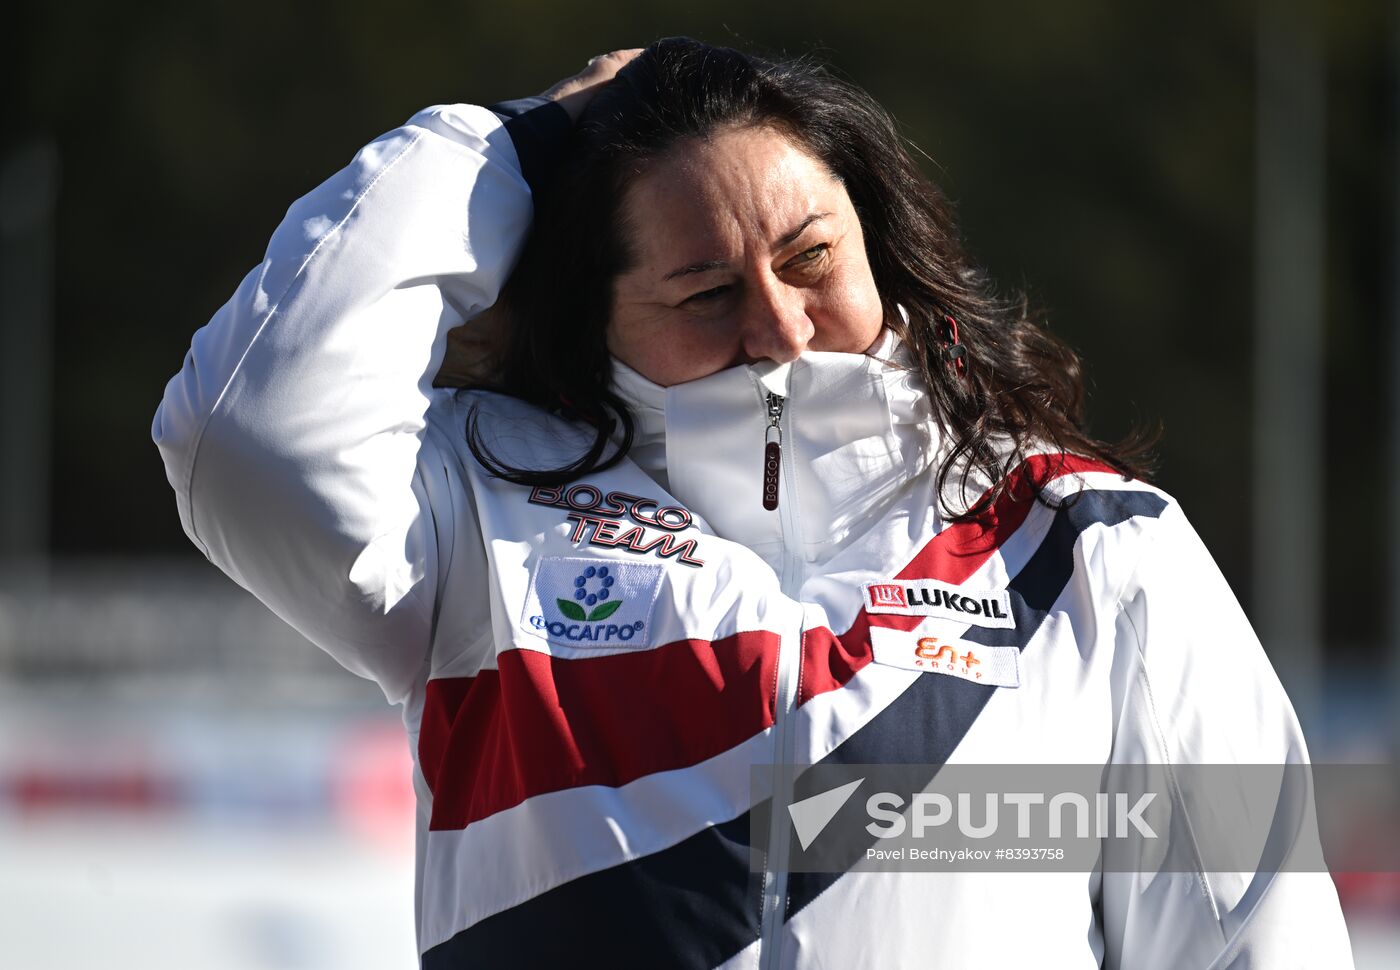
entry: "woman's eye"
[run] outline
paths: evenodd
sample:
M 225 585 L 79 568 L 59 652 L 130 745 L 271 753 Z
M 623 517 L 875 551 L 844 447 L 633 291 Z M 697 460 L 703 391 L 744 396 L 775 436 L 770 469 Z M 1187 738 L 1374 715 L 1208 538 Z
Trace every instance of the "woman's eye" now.
M 829 248 L 829 244 L 825 243 L 821 243 L 806 250 L 793 257 L 788 264 L 789 267 L 796 267 L 813 262 L 823 256 Z
M 693 294 L 682 301 L 682 304 L 696 302 L 704 302 L 715 299 L 728 291 L 729 285 L 723 285 Z

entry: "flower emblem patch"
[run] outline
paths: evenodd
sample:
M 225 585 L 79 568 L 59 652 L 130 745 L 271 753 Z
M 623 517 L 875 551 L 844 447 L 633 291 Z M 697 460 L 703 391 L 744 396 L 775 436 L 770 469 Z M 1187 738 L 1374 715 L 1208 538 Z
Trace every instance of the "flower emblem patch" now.
M 590 622 L 596 622 L 610 618 L 625 602 L 611 594 L 617 578 L 610 574 L 610 568 L 605 565 L 595 566 L 589 565 L 574 580 L 574 591 L 572 599 L 559 598 L 556 602 L 562 615 L 571 619 Z
M 522 624 L 524 631 L 558 645 L 579 648 L 645 649 L 651 646 L 650 633 L 652 614 L 665 574 L 663 565 L 615 560 L 553 557 L 542 559 L 536 567 L 524 605 Z

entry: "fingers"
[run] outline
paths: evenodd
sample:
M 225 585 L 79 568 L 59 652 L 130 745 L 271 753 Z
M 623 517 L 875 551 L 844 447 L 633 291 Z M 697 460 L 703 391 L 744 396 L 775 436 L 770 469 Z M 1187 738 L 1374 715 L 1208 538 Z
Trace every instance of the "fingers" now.
M 610 79 L 625 65 L 641 53 L 642 48 L 632 48 L 613 51 L 595 56 L 589 59 L 585 68 L 580 77 L 588 76 L 589 80 L 597 82 Z
M 600 86 L 612 79 L 620 69 L 642 52 L 641 47 L 613 51 L 592 57 L 581 72 L 557 83 L 544 92 L 544 96 L 559 103 L 576 122 L 583 108 Z
M 592 65 L 597 62 L 607 59 L 616 59 L 624 64 L 642 52 L 642 48 L 631 48 L 629 49 L 621 49 L 593 56 L 588 62 L 588 65 Z

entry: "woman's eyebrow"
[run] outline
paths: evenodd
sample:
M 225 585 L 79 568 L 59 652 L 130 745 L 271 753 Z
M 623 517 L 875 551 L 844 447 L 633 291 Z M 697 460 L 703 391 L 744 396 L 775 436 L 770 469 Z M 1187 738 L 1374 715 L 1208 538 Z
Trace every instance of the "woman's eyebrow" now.
M 729 264 L 724 260 L 710 260 L 681 267 L 663 276 L 663 283 L 677 278 L 727 268 Z M 831 216 L 832 212 L 810 213 L 797 226 L 785 233 L 775 241 L 772 248 L 774 252 L 795 241 L 811 224 Z
M 679 268 L 669 273 L 663 277 L 663 282 L 667 282 L 679 277 L 727 268 L 729 264 L 724 260 L 710 260 Z
M 831 216 L 831 212 L 811 213 L 798 225 L 778 239 L 773 246 L 774 251 L 780 249 L 796 240 L 809 226 L 816 222 Z

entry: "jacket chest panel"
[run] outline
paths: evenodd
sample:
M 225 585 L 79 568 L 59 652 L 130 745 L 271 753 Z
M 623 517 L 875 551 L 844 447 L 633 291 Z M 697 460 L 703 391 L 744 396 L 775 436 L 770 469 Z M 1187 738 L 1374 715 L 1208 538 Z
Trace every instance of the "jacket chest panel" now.
M 846 611 L 860 591 L 849 583 L 855 577 L 821 574 L 804 586 L 805 604 L 783 594 L 774 571 L 751 550 L 713 535 L 705 523 L 639 472 L 623 467 L 561 489 L 531 489 L 485 479 L 473 483 L 490 569 L 495 654 L 473 676 L 430 679 L 419 758 L 434 794 L 433 828 L 459 828 L 547 792 L 587 785 L 623 786 L 656 772 L 684 769 L 735 750 L 768 731 L 775 722 L 779 652 L 801 649 L 804 630 L 829 624 L 830 610 Z M 774 757 L 770 747 L 745 751 L 732 770 Z

